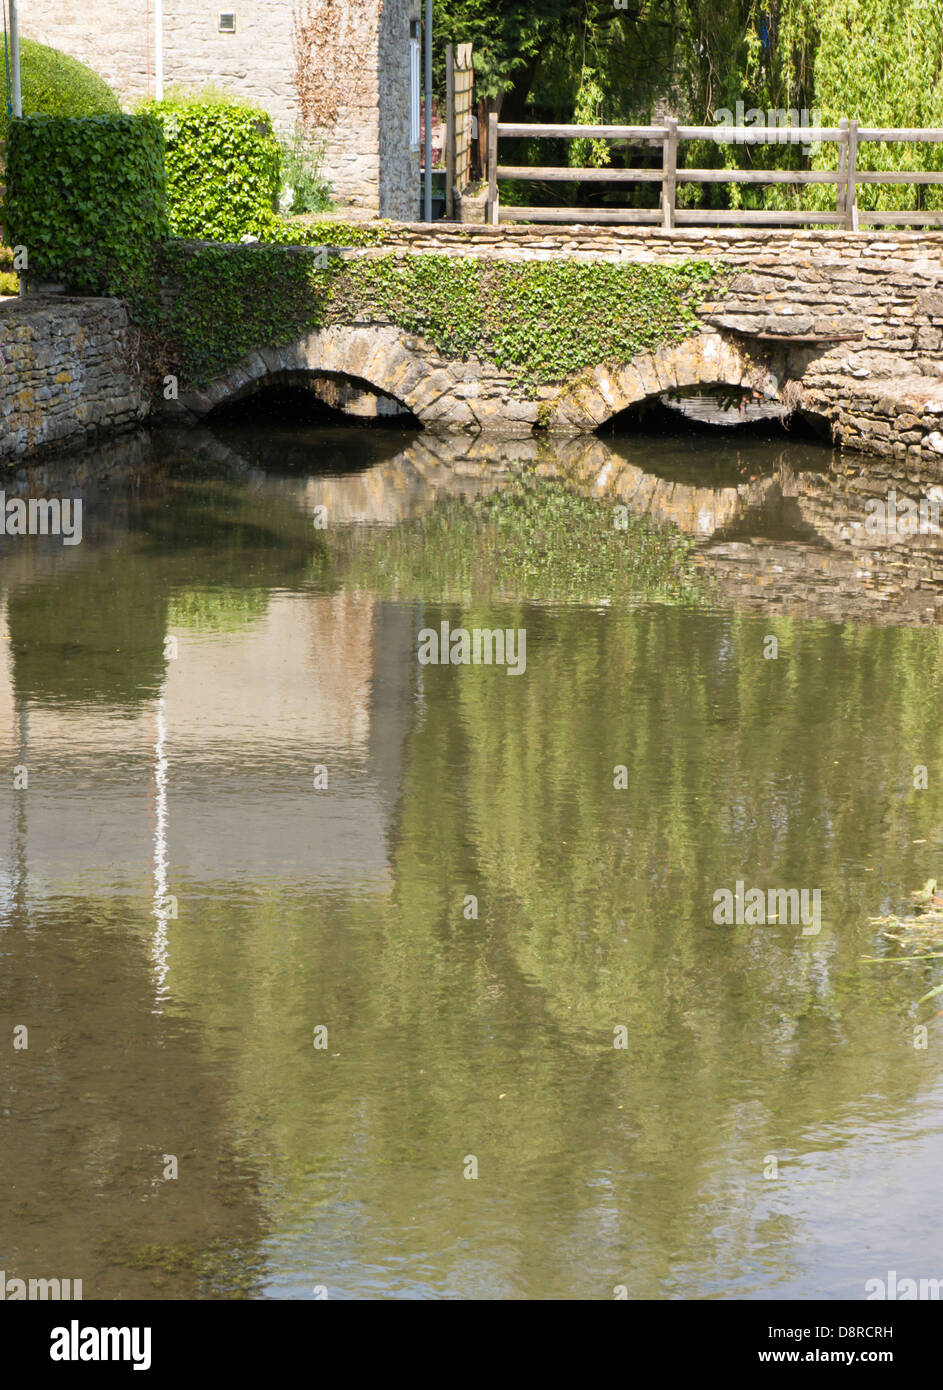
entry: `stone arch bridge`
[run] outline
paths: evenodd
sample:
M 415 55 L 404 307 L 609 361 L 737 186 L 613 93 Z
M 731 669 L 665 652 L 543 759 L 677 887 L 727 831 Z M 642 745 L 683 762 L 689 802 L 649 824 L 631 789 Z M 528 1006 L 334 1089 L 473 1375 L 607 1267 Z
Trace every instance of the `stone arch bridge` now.
M 769 365 L 746 356 L 736 339 L 706 328 L 680 343 L 637 354 L 622 366 L 602 365 L 561 386 L 539 388 L 529 400 L 518 391 L 512 377 L 485 361 L 443 359 L 429 343 L 388 324 L 325 327 L 281 348 L 261 348 L 199 390 L 182 394 L 179 404 L 197 419 L 268 386 L 331 383 L 341 389 L 317 391 L 327 403 L 355 407 L 358 397 L 372 396 L 411 413 L 422 427 L 523 436 L 538 427 L 570 433 L 592 432 L 632 406 L 685 388 L 710 387 L 739 389 L 778 403 L 781 379 Z
M 540 428 L 573 434 L 595 431 L 632 406 L 678 391 L 717 388 L 738 391 L 819 423 L 840 445 L 904 457 L 923 469 L 943 464 L 943 233 L 776 231 L 692 229 L 663 233 L 661 229 L 614 227 L 444 227 L 419 224 L 392 228 L 392 248 L 399 254 L 469 255 L 494 260 L 570 258 L 644 264 L 711 260 L 724 274 L 698 311 L 699 323 L 687 340 L 584 371 L 572 380 L 528 394 L 490 361 L 444 359 L 431 344 L 388 323 L 334 324 L 283 346 L 261 343 L 240 362 L 197 391 L 183 393 L 175 408 L 195 420 L 271 384 L 310 384 L 328 402 L 357 409 L 356 400 L 380 401 L 379 411 L 409 411 L 424 428 L 523 435 Z

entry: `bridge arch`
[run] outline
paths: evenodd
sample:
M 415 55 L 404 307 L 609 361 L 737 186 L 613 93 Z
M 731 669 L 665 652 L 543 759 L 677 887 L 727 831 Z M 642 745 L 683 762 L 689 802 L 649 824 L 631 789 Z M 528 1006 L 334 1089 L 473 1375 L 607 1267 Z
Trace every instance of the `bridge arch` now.
M 768 366 L 743 353 L 736 343 L 716 332 L 703 332 L 651 352 L 639 352 L 623 367 L 597 366 L 560 391 L 543 415 L 548 428 L 572 431 L 596 430 L 633 406 L 683 388 L 708 387 L 726 387 L 750 390 L 772 401 L 780 399 L 781 377 Z
M 306 377 L 345 379 L 397 402 L 425 425 L 442 424 L 452 428 L 477 430 L 480 426 L 472 410 L 462 402 L 461 370 L 466 364 L 439 359 L 430 345 L 391 325 L 333 326 L 317 330 L 288 345 L 277 348 L 259 347 L 234 367 L 212 379 L 204 388 L 180 394 L 179 406 L 199 419 L 225 404 L 231 403 L 269 384 L 299 383 Z
M 684 387 L 728 387 L 752 390 L 772 401 L 780 397 L 780 377 L 770 367 L 745 354 L 736 342 L 716 331 L 700 331 L 680 342 L 637 354 L 624 367 L 597 366 L 562 386 L 543 387 L 526 398 L 509 374 L 486 362 L 442 358 L 431 344 L 392 325 L 336 325 L 317 330 L 282 348 L 259 348 L 230 370 L 219 375 L 201 390 L 180 394 L 179 407 L 197 419 L 266 385 L 301 381 L 307 377 L 344 378 L 399 403 L 424 426 L 473 432 L 492 431 L 508 435 L 528 435 L 537 427 L 570 434 L 593 432 L 634 405 Z

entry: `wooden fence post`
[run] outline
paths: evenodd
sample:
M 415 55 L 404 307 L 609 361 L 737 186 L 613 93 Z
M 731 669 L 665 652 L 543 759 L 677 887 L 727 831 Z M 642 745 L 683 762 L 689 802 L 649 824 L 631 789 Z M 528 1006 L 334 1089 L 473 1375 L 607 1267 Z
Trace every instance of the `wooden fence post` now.
M 498 138 L 498 116 L 495 111 L 489 114 L 488 130 L 487 159 L 489 188 L 487 208 L 488 222 L 492 225 L 498 225 L 499 220 L 498 201 L 497 160 Z
M 847 228 L 854 231 L 858 231 L 859 223 L 856 190 L 856 165 L 859 121 L 855 118 L 850 120 L 848 130 L 848 158 L 845 215 Z
M 846 136 L 838 140 L 838 155 L 836 195 L 836 212 L 844 218 L 846 208 L 847 186 L 848 141 Z M 839 129 L 845 133 L 848 129 L 848 118 L 842 117 L 839 122 Z
M 453 47 L 450 43 L 446 48 L 445 58 L 446 68 L 446 148 L 445 152 L 446 204 L 446 220 L 454 220 L 454 190 L 456 178 L 456 123 L 454 53 Z
M 669 117 L 665 122 L 667 132 L 663 146 L 662 214 L 662 224 L 665 231 L 673 231 L 675 224 L 676 179 L 678 138 L 677 133 L 677 121 Z

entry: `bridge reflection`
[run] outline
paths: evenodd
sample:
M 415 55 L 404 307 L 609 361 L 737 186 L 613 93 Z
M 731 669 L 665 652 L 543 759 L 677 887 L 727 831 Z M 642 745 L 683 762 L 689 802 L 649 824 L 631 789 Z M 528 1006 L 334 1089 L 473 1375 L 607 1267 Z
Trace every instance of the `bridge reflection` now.
M 362 471 L 307 477 L 292 484 L 299 503 L 309 508 L 321 505 L 336 523 L 392 524 L 421 514 L 444 495 L 472 496 L 496 489 L 517 470 L 531 466 L 548 475 L 570 477 L 591 492 L 659 525 L 675 526 L 696 541 L 698 563 L 729 601 L 810 616 L 918 625 L 937 623 L 943 603 L 943 534 L 934 526 L 923 534 L 884 536 L 869 527 L 868 500 L 884 500 L 892 489 L 901 498 L 921 499 L 921 490 L 888 469 L 885 459 L 875 463 L 875 471 L 843 470 L 839 453 L 801 442 L 774 448 L 760 440 L 732 446 L 729 463 L 715 480 L 704 482 L 702 465 L 696 440 L 679 466 L 673 440 L 674 467 L 658 467 L 664 443 L 603 440 L 594 436 L 548 441 L 537 438 L 502 440 L 424 433 L 411 440 L 392 457 Z

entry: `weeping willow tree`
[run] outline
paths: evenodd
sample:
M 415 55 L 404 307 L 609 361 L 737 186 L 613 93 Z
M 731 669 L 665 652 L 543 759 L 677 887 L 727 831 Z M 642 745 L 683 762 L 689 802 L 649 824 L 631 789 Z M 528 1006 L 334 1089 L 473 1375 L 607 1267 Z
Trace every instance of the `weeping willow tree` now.
M 815 14 L 817 37 L 814 65 L 816 101 L 826 125 L 836 123 L 841 116 L 855 117 L 868 126 L 943 128 L 943 9 L 933 0 L 793 0 Z M 943 144 L 882 144 L 867 142 L 858 145 L 858 169 L 943 171 Z M 943 189 L 930 185 L 861 185 L 858 190 L 859 207 L 878 210 L 937 208 L 943 207 Z M 835 168 L 836 146 L 825 146 L 813 157 L 814 168 Z
M 943 128 L 943 9 L 938 0 L 627 0 L 624 6 L 600 0 L 438 0 L 442 41 L 471 41 L 475 46 L 476 84 L 484 105 L 508 120 L 620 124 L 650 123 L 670 114 L 685 122 L 709 125 L 740 108 L 750 123 L 776 123 L 837 125 L 843 115 L 869 126 Z M 805 146 L 785 137 L 778 143 L 758 145 L 684 142 L 679 157 L 689 167 L 835 170 L 838 154 L 836 144 Z M 834 185 L 716 185 L 681 185 L 678 198 L 687 205 L 834 209 L 836 192 Z M 520 142 L 513 162 L 597 166 L 637 162 L 639 151 L 590 140 L 570 142 Z M 943 171 L 943 145 L 861 143 L 858 152 L 859 170 Z M 878 210 L 943 207 L 943 193 L 932 185 L 859 185 L 859 207 Z M 638 190 L 639 200 L 657 196 L 651 184 Z M 578 199 L 586 187 L 574 184 L 570 192 Z
M 735 112 L 738 100 L 749 110 L 778 113 L 779 121 L 834 126 L 845 116 L 872 127 L 943 128 L 943 10 L 935 0 L 752 0 L 718 5 L 710 0 L 687 0 L 689 43 L 678 48 L 686 110 L 696 120 L 712 121 L 723 107 Z M 683 150 L 688 166 L 834 170 L 839 159 L 836 144 L 723 145 L 712 142 Z M 685 187 L 688 203 L 720 196 L 730 206 L 834 209 L 836 196 L 834 185 L 733 186 Z M 861 142 L 856 163 L 860 171 L 943 170 L 943 146 L 936 144 L 889 144 Z M 867 184 L 858 186 L 858 206 L 869 210 L 927 209 L 943 207 L 943 190 L 933 186 Z

